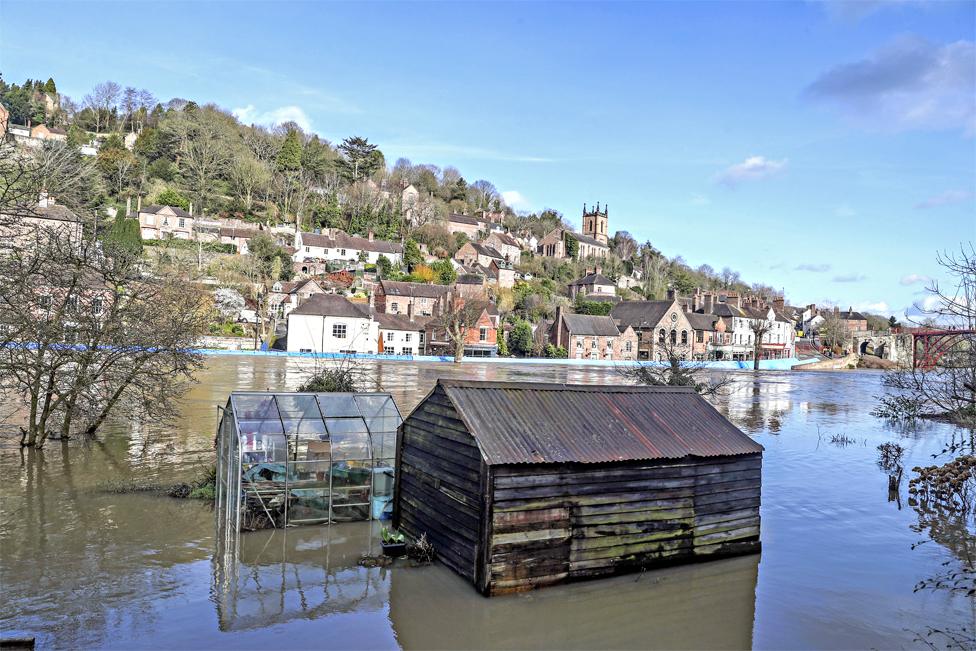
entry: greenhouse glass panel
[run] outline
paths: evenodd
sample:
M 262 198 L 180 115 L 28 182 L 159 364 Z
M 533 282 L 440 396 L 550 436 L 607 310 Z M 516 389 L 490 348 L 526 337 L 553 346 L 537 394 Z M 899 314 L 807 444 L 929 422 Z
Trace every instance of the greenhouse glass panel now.
M 222 544 L 226 550 L 237 544 L 237 532 L 244 530 L 386 517 L 391 509 L 396 432 L 402 420 L 390 394 L 234 392 L 229 398 L 218 428 L 218 475 L 217 498 L 218 527 L 223 530 Z

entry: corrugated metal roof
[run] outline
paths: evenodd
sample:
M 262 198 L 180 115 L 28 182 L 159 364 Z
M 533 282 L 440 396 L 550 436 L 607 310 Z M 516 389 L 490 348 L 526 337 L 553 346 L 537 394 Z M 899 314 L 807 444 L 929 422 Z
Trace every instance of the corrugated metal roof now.
M 553 384 L 438 380 L 481 449 L 488 465 L 528 463 L 594 463 L 622 461 L 726 456 L 761 453 L 764 448 L 737 428 L 690 388 L 678 387 L 602 386 L 577 386 Z

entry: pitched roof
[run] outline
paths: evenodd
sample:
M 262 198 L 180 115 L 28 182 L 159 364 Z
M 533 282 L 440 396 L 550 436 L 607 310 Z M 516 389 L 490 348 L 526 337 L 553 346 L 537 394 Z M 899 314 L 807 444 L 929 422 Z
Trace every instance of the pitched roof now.
M 309 299 L 289 314 L 343 317 L 369 319 L 368 306 L 354 303 L 341 296 L 333 294 L 313 294 Z
M 177 206 L 168 206 L 156 204 L 141 208 L 138 212 L 156 214 L 165 208 L 172 210 L 177 217 L 188 218 L 192 218 L 192 215 L 183 209 Z
M 590 245 L 609 249 L 608 245 L 596 239 L 584 234 L 573 232 L 572 235 L 580 242 L 585 243 Z
M 692 389 L 683 387 L 597 386 L 446 380 L 440 379 L 435 390 L 444 393 L 477 443 L 482 456 L 489 465 L 529 463 L 601 463 L 637 460 L 727 456 L 762 453 L 763 447 L 738 429 Z
M 448 221 L 469 225 L 473 225 L 477 226 L 481 224 L 478 219 L 472 216 L 454 213 L 449 215 Z
M 487 239 L 497 238 L 503 245 L 511 246 L 521 248 L 519 242 L 508 233 L 500 232 L 493 232 Z
M 631 326 L 635 328 L 655 327 L 660 322 L 674 305 L 673 301 L 663 301 L 626 301 L 616 304 L 611 312 L 611 317 L 623 327 Z
M 443 297 L 449 290 L 449 286 L 399 281 L 381 280 L 380 285 L 384 293 L 388 296 L 404 296 L 415 297 L 438 298 Z
M 685 315 L 693 329 L 697 331 L 715 331 L 715 325 L 719 318 L 718 316 L 710 314 L 690 313 L 686 313 Z
M 379 324 L 382 329 L 387 330 L 416 331 L 424 329 L 425 323 L 416 319 L 412 321 L 407 316 L 377 312 L 373 316 L 374 320 Z
M 464 273 L 457 275 L 456 284 L 472 285 L 476 285 L 480 286 L 484 284 L 485 280 L 485 277 L 476 273 Z
M 335 248 L 355 250 L 362 250 L 384 254 L 396 254 L 402 251 L 401 245 L 392 242 L 349 235 L 342 231 L 335 231 L 334 237 L 324 234 L 302 232 L 301 237 L 303 245 L 325 248 Z
M 600 273 L 594 273 L 590 273 L 570 283 L 570 286 L 601 285 L 614 286 L 614 283 L 606 277 Z
M 608 316 L 602 316 L 575 314 L 564 314 L 563 319 L 570 334 L 573 335 L 596 336 L 618 336 L 620 333 L 612 317 Z
M 850 309 L 847 311 L 841 311 L 838 316 L 843 320 L 867 320 L 867 317 L 860 313 Z
M 249 239 L 255 237 L 262 232 L 257 229 L 252 229 L 232 227 L 221 227 L 218 234 L 222 237 Z
M 67 207 L 59 204 L 55 204 L 44 207 L 40 206 L 31 206 L 27 216 L 45 219 L 74 222 L 79 220 L 78 216 Z
M 504 256 L 494 248 L 477 242 L 469 242 L 469 243 L 479 255 L 483 255 L 502 260 L 504 260 Z

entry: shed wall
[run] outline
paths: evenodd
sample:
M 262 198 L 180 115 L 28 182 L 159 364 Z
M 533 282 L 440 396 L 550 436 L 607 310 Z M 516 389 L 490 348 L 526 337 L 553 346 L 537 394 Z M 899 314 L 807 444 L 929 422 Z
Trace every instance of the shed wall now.
M 491 595 L 518 591 L 574 579 L 610 574 L 670 562 L 681 562 L 703 556 L 745 553 L 759 550 L 761 454 L 731 457 L 699 458 L 662 462 L 632 462 L 608 464 L 516 465 L 491 467 L 492 502 L 485 573 L 487 585 L 478 586 Z
M 475 583 L 478 565 L 476 558 L 479 552 L 483 510 L 482 463 L 480 451 L 441 388 L 437 387 L 403 424 L 400 431 L 397 477 L 395 525 L 415 540 L 424 532 L 435 548 L 439 559 L 460 574 Z

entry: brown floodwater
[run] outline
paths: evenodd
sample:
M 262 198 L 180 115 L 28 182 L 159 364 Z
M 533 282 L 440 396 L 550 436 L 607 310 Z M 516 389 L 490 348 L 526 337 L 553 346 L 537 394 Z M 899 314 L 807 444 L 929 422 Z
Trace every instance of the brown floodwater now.
M 930 464 L 950 441 L 968 440 L 970 433 L 939 422 L 900 432 L 868 415 L 880 388 L 879 376 L 870 372 L 737 374 L 732 393 L 716 402 L 719 409 L 764 446 L 761 554 L 568 585 L 488 600 L 442 566 L 366 568 L 357 565 L 362 554 L 378 552 L 379 523 L 359 523 L 244 534 L 237 562 L 223 562 L 215 556 L 213 511 L 207 504 L 146 493 L 114 493 L 114 484 L 170 484 L 195 477 L 211 460 L 217 408 L 233 389 L 293 389 L 315 369 L 312 360 L 234 356 L 212 358 L 185 400 L 182 417 L 174 427 L 142 429 L 114 422 L 96 442 L 51 443 L 42 453 L 25 453 L 8 441 L 0 446 L 0 636 L 34 635 L 40 648 L 252 648 L 424 649 L 797 648 L 912 648 L 932 628 L 954 632 L 976 629 L 976 603 L 964 590 L 916 585 L 972 565 L 976 539 L 963 523 L 909 506 L 904 481 L 900 500 L 888 495 L 887 478 L 876 465 L 878 443 L 896 440 L 907 449 L 906 467 Z M 407 414 L 440 377 L 592 383 L 620 382 L 612 369 L 585 367 L 371 362 L 370 371 Z M 947 640 L 936 633 L 929 639 L 939 647 Z

